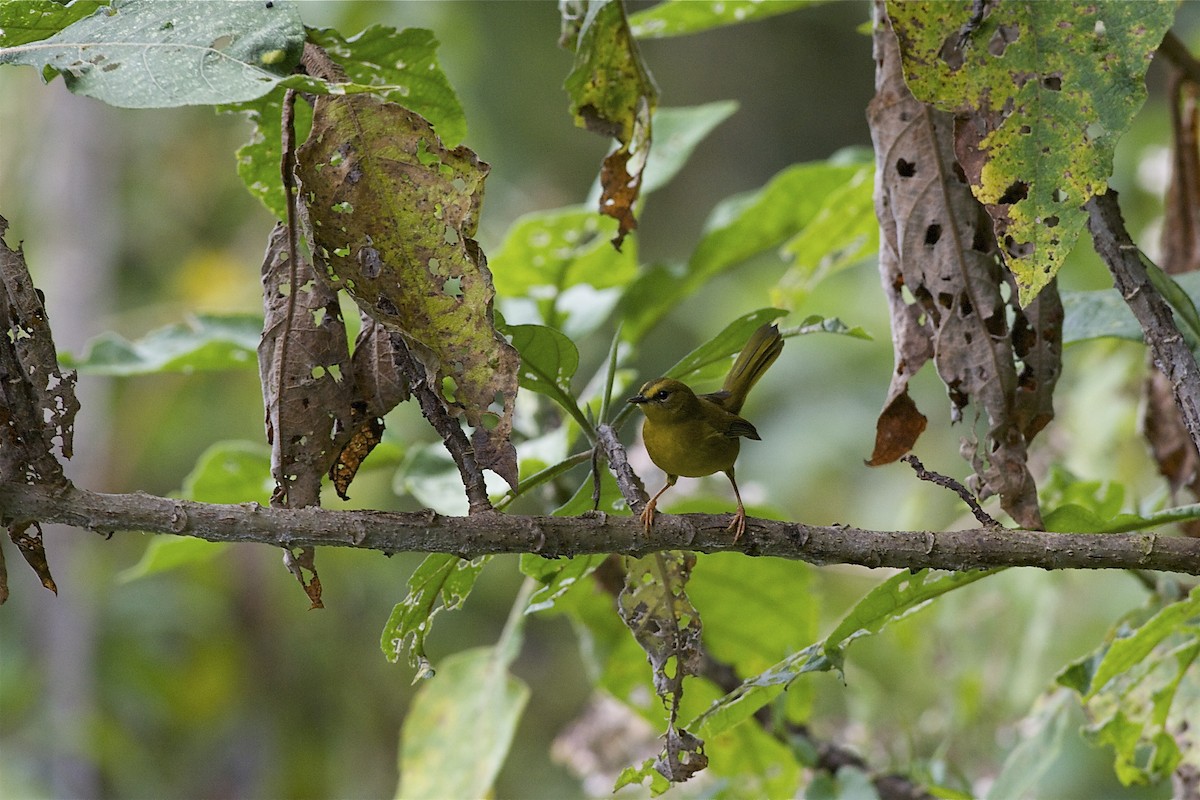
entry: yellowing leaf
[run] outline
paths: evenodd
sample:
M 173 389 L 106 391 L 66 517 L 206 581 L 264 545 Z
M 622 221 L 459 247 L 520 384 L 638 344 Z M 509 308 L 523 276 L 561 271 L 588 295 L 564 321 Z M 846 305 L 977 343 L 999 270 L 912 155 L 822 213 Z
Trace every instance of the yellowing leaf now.
M 975 29 L 964 28 L 972 13 L 973 3 L 932 0 L 920 2 L 889 2 L 888 13 L 901 44 L 906 79 L 915 97 L 958 115 L 956 152 L 977 198 L 987 206 L 1009 266 L 1017 280 L 1022 306 L 1028 303 L 1052 279 L 1086 223 L 1082 205 L 1107 188 L 1115 144 L 1147 97 L 1143 80 L 1147 66 L 1174 17 L 1176 4 L 1167 0 L 1133 3 L 1117 0 L 1078 2 L 1005 2 L 991 7 Z
M 388 329 L 400 333 L 439 387 L 452 387 L 450 405 L 462 412 L 475 431 L 473 442 L 479 464 L 500 474 L 514 487 L 517 482 L 516 454 L 509 440 L 520 356 L 495 330 L 492 317 L 493 283 L 482 252 L 474 239 L 488 166 L 466 147 L 446 149 L 427 120 L 405 108 L 364 95 L 318 98 L 310 137 L 298 152 L 298 172 L 319 259 L 327 265 L 329 281 L 352 295 L 363 311 Z

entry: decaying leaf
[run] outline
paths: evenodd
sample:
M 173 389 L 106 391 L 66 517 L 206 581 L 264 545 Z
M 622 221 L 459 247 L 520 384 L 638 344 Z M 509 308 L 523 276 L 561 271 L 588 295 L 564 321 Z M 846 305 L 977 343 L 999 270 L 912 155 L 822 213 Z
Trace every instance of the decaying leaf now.
M 876 32 L 877 92 L 868 111 L 877 160 L 876 208 L 881 228 L 880 275 L 891 312 L 895 365 L 888 400 L 878 422 L 876 450 L 868 464 L 883 464 L 902 455 L 922 432 L 924 419 L 908 396 L 908 380 L 932 357 L 951 400 L 951 421 L 960 422 L 967 404 L 973 401 L 988 421 L 983 443 L 964 436 L 962 453 L 975 469 L 972 488 L 982 497 L 999 493 L 1004 509 L 1025 528 L 1041 527 L 1035 486 L 1026 464 L 1027 443 L 1052 417 L 1052 391 L 1060 370 L 1062 309 L 1053 283 L 1027 308 L 1019 308 L 1011 277 L 1000 266 L 990 222 L 974 198 L 953 154 L 953 117 L 915 100 L 903 81 L 896 42 L 880 3 Z
M 0 216 L 0 332 L 0 481 L 57 485 L 65 481 L 56 451 L 64 458 L 71 458 L 74 416 L 80 407 L 74 392 L 75 372 L 60 370 L 48 319 L 41 294 L 33 285 L 21 248 L 11 249 L 3 239 L 9 223 Z
M 36 522 L 26 522 L 10 525 L 9 530 L 10 538 L 17 546 L 27 562 L 37 575 L 43 586 L 57 594 L 57 588 L 54 580 L 50 572 L 43 542 L 43 534 L 40 524 Z
M 341 449 L 336 439 L 339 432 L 355 429 L 349 347 L 336 293 L 316 278 L 311 263 L 302 257 L 293 266 L 288 260 L 286 227 L 278 224 L 271 235 L 263 266 L 264 330 L 259 349 L 259 362 L 266 414 L 267 439 L 272 445 L 272 472 L 277 484 L 273 503 L 288 507 L 320 505 L 320 483 Z
M 918 98 L 958 115 L 956 151 L 976 197 L 985 205 L 995 224 L 995 233 L 1025 306 L 1050 283 L 1087 222 L 1083 204 L 1106 189 L 1115 145 L 1146 98 L 1143 78 L 1152 56 L 1174 18 L 1176 3 L 1167 0 L 1133 3 L 1117 0 L 1088 0 L 1077 2 L 947 2 L 940 0 L 891 2 L 886 6 L 900 42 L 908 84 Z M 983 16 L 967 23 L 980 8 Z
M 634 208 L 640 194 L 642 177 L 651 143 L 651 118 L 657 103 L 657 89 L 630 30 L 622 0 L 601 1 L 564 3 L 564 28 L 563 43 L 576 51 L 574 66 L 565 83 L 571 102 L 571 111 L 578 126 L 617 139 L 619 145 L 603 162 L 600 175 L 600 213 L 618 219 L 619 229 L 612 243 L 619 250 L 626 235 L 636 227 Z
M 702 660 L 701 623 L 699 614 L 686 595 L 685 587 L 695 561 L 695 555 L 687 552 L 669 551 L 627 561 L 624 587 L 617 598 L 620 616 L 646 654 L 652 667 L 655 689 L 668 708 L 669 719 L 664 748 L 654 766 L 665 777 L 673 782 L 684 781 L 707 764 L 702 741 L 676 725 L 685 676 L 697 674 Z
M 1199 88 L 1176 73 L 1172 78 L 1173 164 L 1165 204 L 1160 265 L 1169 275 L 1190 272 L 1200 269 L 1200 111 L 1198 103 Z M 1156 368 L 1147 373 L 1143 411 L 1143 429 L 1161 474 L 1166 477 L 1173 493 L 1186 487 L 1194 497 L 1200 498 L 1200 461 L 1195 446 L 1180 417 L 1169 380 Z M 1186 523 L 1180 526 L 1189 536 L 1200 536 L 1200 524 Z
M 472 440 L 478 465 L 495 471 L 515 487 L 517 480 L 516 454 L 510 439 L 520 356 L 495 330 L 492 317 L 493 284 L 482 252 L 474 240 L 484 180 L 489 168 L 464 146 L 447 151 L 426 119 L 400 106 L 361 95 L 350 97 L 319 97 L 310 136 L 297 153 L 303 200 L 312 229 L 316 257 L 327 272 L 322 276 L 331 288 L 345 288 L 362 310 L 391 334 L 399 334 L 427 371 L 421 378 L 441 390 L 444 403 L 474 428 Z

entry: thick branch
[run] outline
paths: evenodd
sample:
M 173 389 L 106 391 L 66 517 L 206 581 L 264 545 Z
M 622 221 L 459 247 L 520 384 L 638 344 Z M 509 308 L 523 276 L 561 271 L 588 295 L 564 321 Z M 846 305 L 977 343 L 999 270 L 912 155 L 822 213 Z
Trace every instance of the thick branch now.
M 1142 257 L 1126 230 L 1114 190 L 1110 189 L 1104 193 L 1093 197 L 1086 205 L 1089 215 L 1088 225 L 1096 249 L 1113 276 L 1115 286 L 1139 322 L 1156 365 L 1170 383 L 1185 426 L 1193 442 L 1200 448 L 1200 368 L 1186 342 L 1174 323 L 1172 309 L 1150 282 Z
M 0 484 L 0 522 L 37 520 L 64 524 L 105 533 L 124 530 L 184 535 L 220 542 L 254 542 L 282 547 L 337 546 L 376 550 L 388 554 L 405 551 L 454 553 L 468 559 L 486 554 L 533 552 L 550 558 L 591 553 L 645 554 L 670 548 L 710 552 L 738 550 L 752 556 L 773 556 L 807 561 L 815 564 L 848 563 L 870 567 L 966 569 L 1025 566 L 1047 569 L 1155 569 L 1200 575 L 1200 540 L 1156 534 L 1060 534 L 1008 529 L 974 529 L 948 532 L 879 531 L 753 519 L 736 548 L 727 530 L 728 515 L 660 515 L 650 536 L 636 518 L 594 514 L 577 517 L 534 517 L 485 512 L 466 517 L 448 517 L 429 512 L 336 511 L 318 508 L 272 509 L 253 504 L 225 505 L 200 503 L 141 494 L 100 494 L 70 486 L 60 489 L 26 485 Z

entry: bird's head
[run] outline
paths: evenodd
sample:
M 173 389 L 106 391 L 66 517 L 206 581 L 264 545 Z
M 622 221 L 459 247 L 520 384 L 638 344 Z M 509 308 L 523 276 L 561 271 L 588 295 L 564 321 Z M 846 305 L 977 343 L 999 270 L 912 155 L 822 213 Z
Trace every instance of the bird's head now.
M 698 401 L 695 394 L 685 383 L 669 378 L 658 378 L 644 384 L 636 396 L 629 398 L 627 402 L 638 405 L 650 420 L 663 422 L 681 419 L 695 412 Z

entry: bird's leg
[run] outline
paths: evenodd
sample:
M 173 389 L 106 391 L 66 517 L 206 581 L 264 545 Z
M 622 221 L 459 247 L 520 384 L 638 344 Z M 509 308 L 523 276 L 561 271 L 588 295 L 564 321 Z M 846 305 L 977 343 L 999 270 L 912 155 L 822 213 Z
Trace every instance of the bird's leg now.
M 671 488 L 677 480 L 678 476 L 672 475 L 668 475 L 666 484 L 651 498 L 641 513 L 640 518 L 647 533 L 652 530 L 657 501 L 667 489 Z
M 743 503 L 734 475 L 734 469 L 730 468 L 726 473 L 730 481 L 734 491 L 737 502 L 737 510 L 733 519 L 727 529 L 727 531 L 735 531 L 734 542 L 735 545 L 745 530 L 746 524 L 746 515 Z

